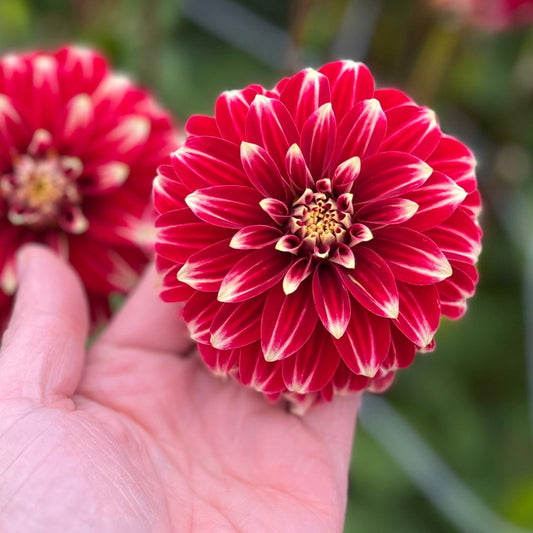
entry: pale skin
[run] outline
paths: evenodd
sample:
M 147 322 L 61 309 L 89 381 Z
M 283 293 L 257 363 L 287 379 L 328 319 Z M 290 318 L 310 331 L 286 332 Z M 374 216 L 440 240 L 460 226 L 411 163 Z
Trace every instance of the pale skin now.
M 86 351 L 88 329 L 87 304 L 80 282 L 70 267 L 45 249 L 31 244 L 18 255 L 19 286 L 13 315 L 0 350 L 0 532 L 18 533 L 51 532 L 188 532 L 329 533 L 342 531 L 345 511 L 349 462 L 359 397 L 337 397 L 332 403 L 316 407 L 302 417 L 288 413 L 283 404 L 270 404 L 260 395 L 233 382 L 212 376 L 194 351 L 184 325 L 176 318 L 177 307 L 160 301 L 157 294 L 158 277 L 150 267 L 132 296 L 92 347 Z

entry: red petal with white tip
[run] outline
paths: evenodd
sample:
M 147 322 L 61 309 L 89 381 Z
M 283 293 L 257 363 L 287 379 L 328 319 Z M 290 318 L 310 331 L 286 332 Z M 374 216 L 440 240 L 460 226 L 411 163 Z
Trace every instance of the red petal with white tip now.
M 272 288 L 267 298 L 262 316 L 261 329 L 261 343 L 264 356 L 267 361 L 276 361 L 287 357 L 300 349 L 310 336 L 316 324 L 318 318 L 313 304 L 310 281 L 306 279 L 295 292 L 286 296 L 280 285 Z
M 223 279 L 230 269 L 233 264 L 245 256 L 246 252 L 229 248 L 229 239 L 227 239 L 205 248 L 190 256 L 178 273 L 178 279 L 182 282 L 187 284 L 199 291 L 214 292 L 218 292 Z
M 354 182 L 360 173 L 361 167 L 361 161 L 359 157 L 355 156 L 344 161 L 337 167 L 333 175 L 332 182 L 332 189 L 338 194 L 342 194 L 351 191 Z
M 246 128 L 246 140 L 264 147 L 270 154 L 280 169 L 284 168 L 285 155 L 289 147 L 299 141 L 299 134 L 295 124 L 288 110 L 280 101 L 260 95 L 257 95 L 254 100 L 247 115 Z
M 382 364 L 382 368 L 387 371 L 395 370 L 408 367 L 413 363 L 415 356 L 415 345 L 402 333 L 395 327 L 391 327 L 391 343 L 389 352 L 386 358 Z
M 199 344 L 198 348 L 202 358 L 205 363 L 216 376 L 227 376 L 233 373 L 238 368 L 239 360 L 240 350 L 218 350 L 207 344 Z
M 236 378 L 242 383 L 264 393 L 272 394 L 280 392 L 284 390 L 285 386 L 282 375 L 282 368 L 280 363 L 274 362 L 268 362 L 263 358 L 260 345 L 258 342 L 239 349 L 239 369 Z
M 388 265 L 381 257 L 366 246 L 360 246 L 355 249 L 356 267 L 350 271 L 341 271 L 345 286 L 358 302 L 371 312 L 379 316 L 394 318 L 398 317 L 399 301 L 398 292 L 395 279 Z
M 239 147 L 231 142 L 215 137 L 201 136 L 203 137 L 189 137 L 184 147 L 173 154 L 172 161 L 175 170 L 179 178 L 192 189 L 205 187 L 204 183 L 215 186 L 228 185 L 248 185 L 248 180 L 242 167 Z
M 374 154 L 379 148 L 384 138 L 387 127 L 387 119 L 377 99 L 369 99 L 358 103 L 353 108 L 349 110 L 340 123 L 338 128 L 337 145 L 335 152 L 335 162 L 340 163 L 352 157 L 357 156 L 361 158 Z
M 282 361 L 282 371 L 284 383 L 289 391 L 304 394 L 321 390 L 329 383 L 339 365 L 340 360 L 336 350 L 332 349 L 330 337 L 322 328 L 316 327 L 310 338 L 303 347 L 294 354 Z
M 190 192 L 181 182 L 177 181 L 173 168 L 169 165 L 161 165 L 158 170 L 158 173 L 153 183 L 153 204 L 158 213 L 165 213 L 176 209 L 187 208 L 184 199 Z
M 305 123 L 302 129 L 300 145 L 304 156 L 306 160 L 311 173 L 315 181 L 321 178 L 327 170 L 331 162 L 335 146 L 336 134 L 337 129 L 335 117 L 330 102 L 322 106 L 309 117 Z
M 289 213 L 287 205 L 279 200 L 272 198 L 263 198 L 259 203 L 262 210 L 275 222 L 280 225 L 283 225 L 289 217 Z
M 59 139 L 63 149 L 67 147 L 69 155 L 79 156 L 87 145 L 94 130 L 94 109 L 92 101 L 89 95 L 85 94 L 78 94 L 71 99 L 66 105 L 64 114 L 59 120 L 60 126 L 59 130 L 56 134 Z
M 400 301 L 398 318 L 393 321 L 401 332 L 419 348 L 423 348 L 431 342 L 438 327 L 441 312 L 439 296 L 437 288 L 433 285 L 423 286 L 416 286 L 398 282 L 399 297 Z
M 340 120 L 356 102 L 367 99 L 372 98 L 374 93 L 374 80 L 369 70 L 365 65 L 348 60 L 330 63 L 319 69 L 321 73 L 328 77 L 331 87 L 331 100 L 336 116 Z
M 185 200 L 192 212 L 202 220 L 211 224 L 229 228 L 239 229 L 245 226 L 265 224 L 269 222 L 269 218 L 260 207 L 260 203 L 263 197 L 255 188 L 233 185 L 220 185 L 197 190 L 187 196 Z
M 225 350 L 243 347 L 259 340 L 260 336 L 260 328 L 261 312 L 264 305 L 265 298 L 263 295 L 245 302 L 237 303 L 223 303 L 214 318 L 210 328 L 211 334 L 210 342 L 216 349 Z
M 302 191 L 312 186 L 314 179 L 308 167 L 303 154 L 298 144 L 293 144 L 288 149 L 285 160 L 285 166 L 290 182 L 297 191 Z
M 164 227 L 158 230 L 158 239 L 155 245 L 156 251 L 160 255 L 178 263 L 185 263 L 191 255 L 222 240 L 225 240 L 231 237 L 231 230 L 214 226 L 201 222 L 197 222 Z
M 210 342 L 211 334 L 210 329 L 213 319 L 223 304 L 216 300 L 216 296 L 212 293 L 196 292 L 185 304 L 182 311 L 183 318 L 186 322 L 191 338 L 197 342 L 207 344 Z
M 238 144 L 244 139 L 245 131 L 246 117 L 251 104 L 257 93 L 254 89 L 245 89 L 241 91 L 236 90 L 223 92 L 217 100 L 215 110 L 216 122 L 218 129 L 224 138 Z
M 365 159 L 362 164 L 360 173 L 356 180 L 352 189 L 355 204 L 370 201 L 374 201 L 380 198 L 386 198 L 400 196 L 421 186 L 429 177 L 433 171 L 424 161 L 408 153 L 396 152 L 381 152 Z
M 435 171 L 428 179 L 423 186 L 406 194 L 407 198 L 415 202 L 419 207 L 415 215 L 409 220 L 408 227 L 419 231 L 423 231 L 436 226 L 448 218 L 464 200 L 466 196 L 466 192 L 451 179 L 440 172 Z
M 279 281 L 285 274 L 290 262 L 290 256 L 279 252 L 273 248 L 256 250 L 249 253 L 235 264 L 231 268 L 222 281 L 218 295 L 219 302 L 238 302 L 246 300 L 258 295 L 269 289 Z
M 480 241 L 482 232 L 478 225 L 459 207 L 450 217 L 437 227 L 433 228 L 425 233 L 440 247 L 447 259 L 475 263 L 481 250 L 481 245 Z
M 394 227 L 388 227 L 379 231 L 372 241 L 372 249 L 386 261 L 397 279 L 415 285 L 426 285 L 444 280 L 453 273 L 449 262 L 439 246 L 424 234 L 406 228 Z
M 447 135 L 443 135 L 438 145 L 427 161 L 434 169 L 447 175 L 468 193 L 476 190 L 477 186 L 475 174 L 476 161 L 470 150 L 462 143 L 456 139 Z
M 466 310 L 465 300 L 474 294 L 479 275 L 476 269 L 472 264 L 456 261 L 451 261 L 453 272 L 452 276 L 437 285 L 443 313 L 453 319 L 459 318 Z
M 344 334 L 350 319 L 351 307 L 349 294 L 336 267 L 327 263 L 323 263 L 314 270 L 312 285 L 312 292 L 316 310 L 321 321 L 327 331 L 334 337 L 338 339 Z
M 441 134 L 435 113 L 427 108 L 421 107 L 414 104 L 408 104 L 393 108 L 386 112 L 388 127 L 386 137 L 381 147 L 382 152 L 391 150 L 411 153 L 416 156 L 425 159 L 433 152 L 439 143 Z
M 329 259 L 330 262 L 337 264 L 345 268 L 350 270 L 355 268 L 355 257 L 352 249 L 343 243 L 339 243 L 334 250 Z
M 247 176 L 254 186 L 267 197 L 280 198 L 278 199 L 287 200 L 289 195 L 289 189 L 282 176 L 275 162 L 265 149 L 257 145 L 243 141 L 240 148 L 242 165 Z
M 373 229 L 379 227 L 403 223 L 411 219 L 417 212 L 418 208 L 418 204 L 410 200 L 402 198 L 388 198 L 379 200 L 364 205 L 361 209 L 357 211 L 357 219 L 366 225 Z
M 248 226 L 243 228 L 234 234 L 230 242 L 230 247 L 236 249 L 259 249 L 275 243 L 282 235 L 281 231 L 275 227 L 264 225 L 257 225 L 255 226 Z
M 295 121 L 297 128 L 301 130 L 307 118 L 317 110 L 322 105 L 330 101 L 330 90 L 327 78 L 315 70 L 309 68 L 299 72 L 290 79 L 281 92 L 280 99 L 285 105 L 293 117 Z
M 352 372 L 369 377 L 374 376 L 388 353 L 390 344 L 390 331 L 389 320 L 373 315 L 356 302 L 352 300 L 352 311 L 351 318 L 345 333 L 340 339 L 333 339 L 338 352 Z
M 296 291 L 300 285 L 311 273 L 313 269 L 313 265 L 312 258 L 306 258 L 304 257 L 297 260 L 290 266 L 285 275 L 283 281 L 283 290 L 286 295 L 288 295 Z

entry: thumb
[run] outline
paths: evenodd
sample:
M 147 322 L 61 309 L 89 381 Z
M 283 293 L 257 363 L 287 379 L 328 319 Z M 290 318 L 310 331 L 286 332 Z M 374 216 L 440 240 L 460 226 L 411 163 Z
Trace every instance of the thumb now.
M 86 299 L 80 282 L 73 269 L 47 248 L 33 244 L 22 248 L 17 257 L 17 272 L 19 285 L 11 319 L 3 339 L 0 354 L 0 394 L 4 397 L 22 397 L 46 403 L 72 394 L 78 385 L 83 367 L 88 328 L 88 313 Z

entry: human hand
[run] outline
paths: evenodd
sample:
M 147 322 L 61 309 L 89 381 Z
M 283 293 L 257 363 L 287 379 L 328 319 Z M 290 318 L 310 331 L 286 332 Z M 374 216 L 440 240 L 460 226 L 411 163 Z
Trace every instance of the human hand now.
M 107 329 L 86 353 L 88 324 L 87 305 L 80 282 L 70 267 L 44 248 L 33 245 L 24 250 L 18 260 L 20 285 L 13 314 L 0 351 L 0 531 L 12 533 L 57 532 L 261 532 L 341 532 L 344 520 L 349 460 L 359 397 L 336 398 L 332 403 L 315 407 L 302 418 L 289 414 L 279 405 L 270 405 L 262 396 L 233 382 L 220 380 L 208 373 L 198 355 L 190 354 L 192 345 L 183 324 L 176 319 L 176 308 L 159 300 L 156 287 L 157 277 L 152 267 Z

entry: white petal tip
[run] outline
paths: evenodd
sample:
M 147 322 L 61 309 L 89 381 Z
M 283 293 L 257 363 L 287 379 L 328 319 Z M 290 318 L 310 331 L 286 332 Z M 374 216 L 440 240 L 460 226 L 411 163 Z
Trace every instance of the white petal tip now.
M 264 352 L 264 357 L 265 361 L 270 362 L 275 362 L 281 359 L 280 355 L 282 355 L 280 353 L 275 351 L 269 350 L 268 350 Z

